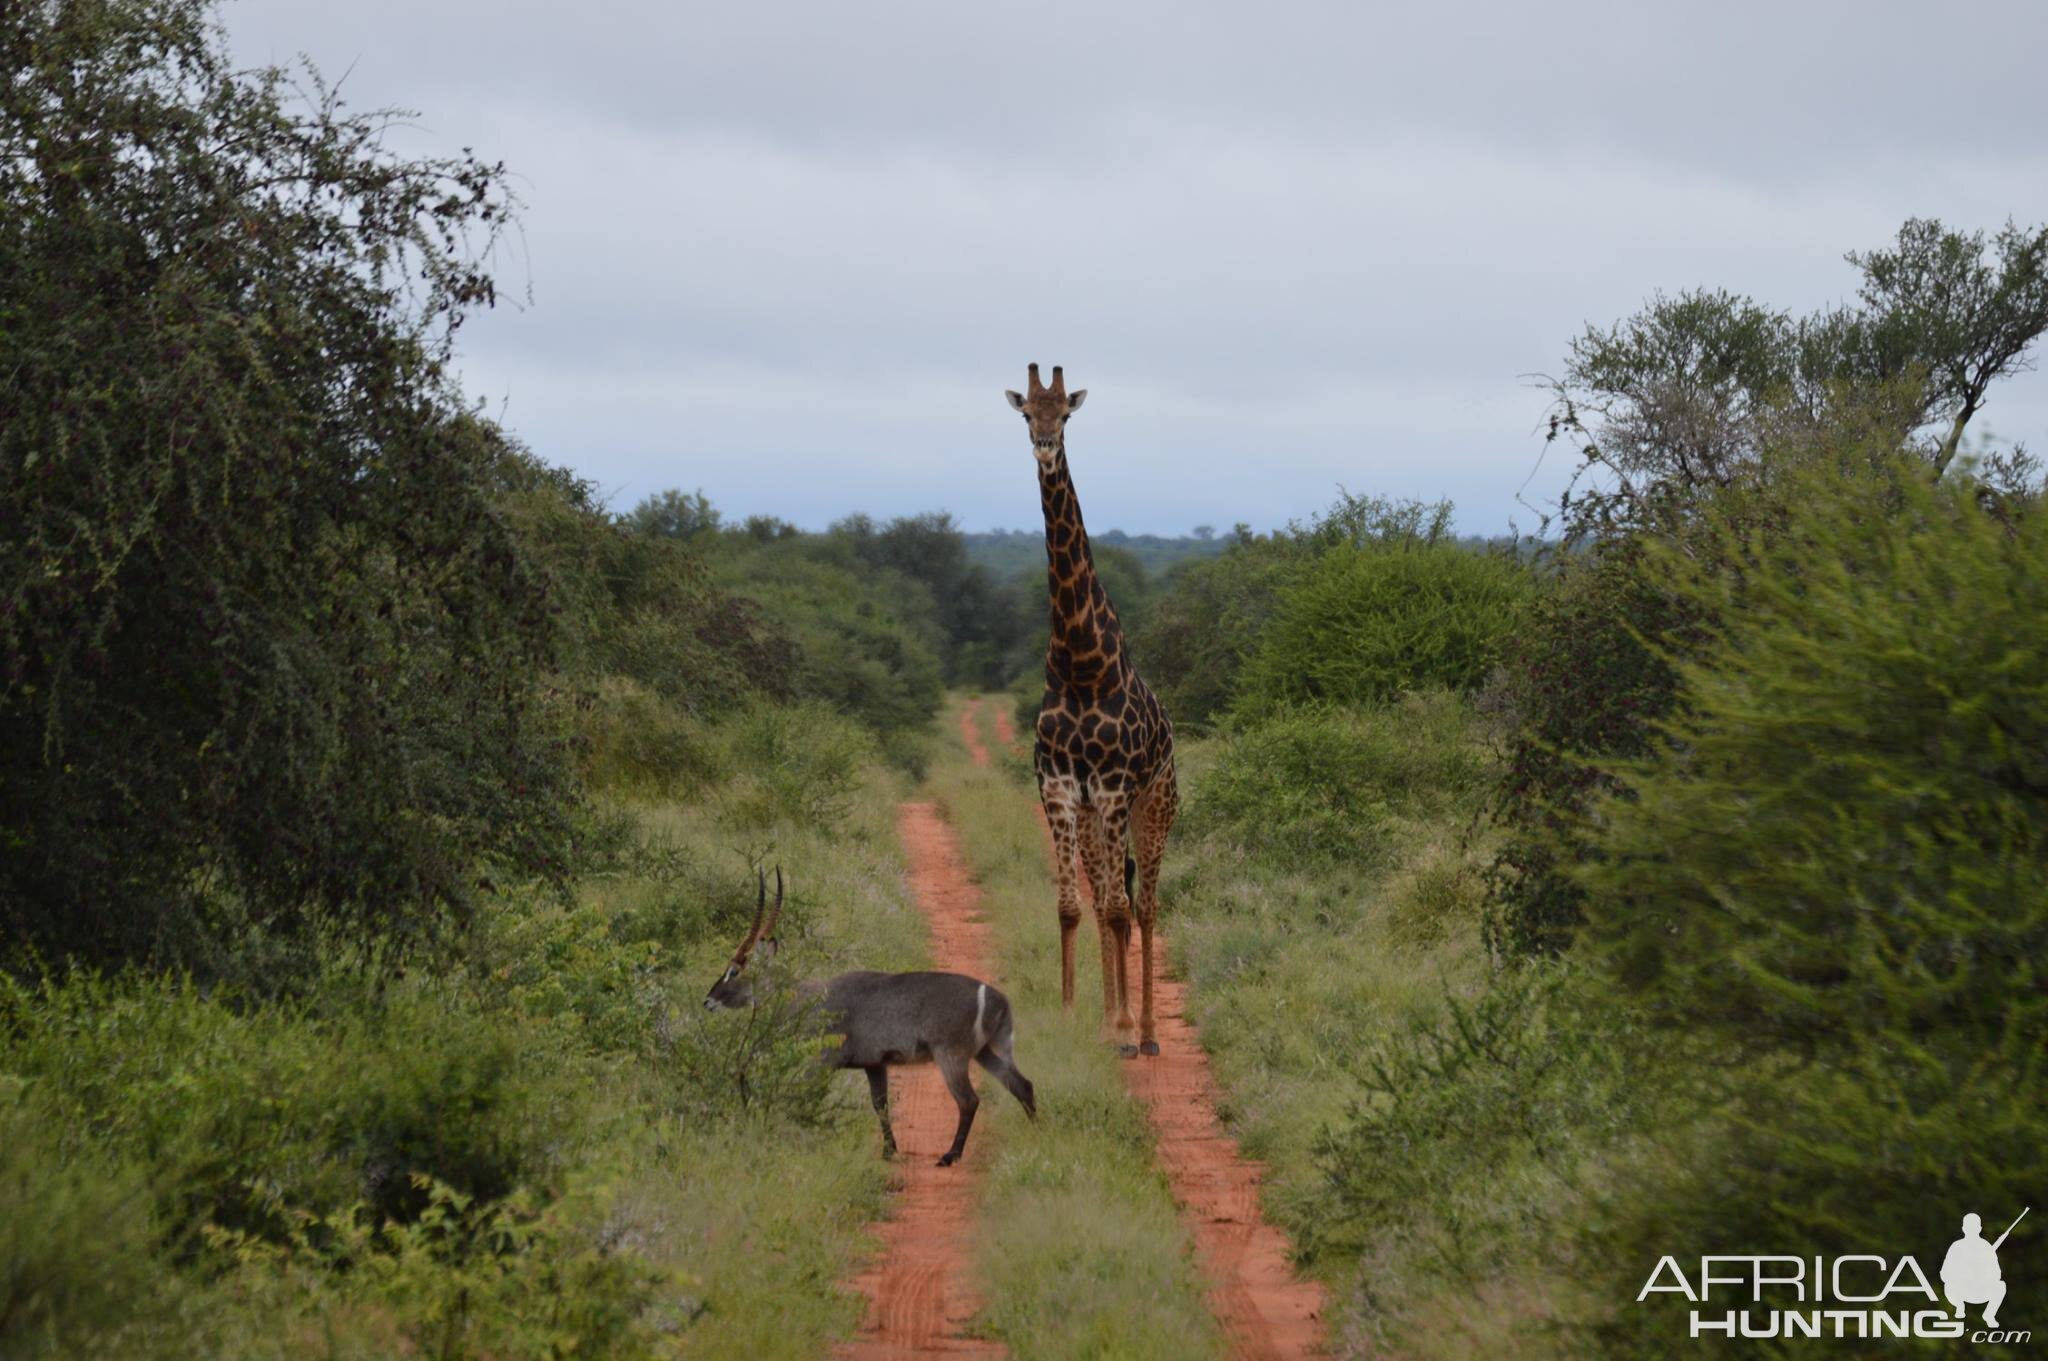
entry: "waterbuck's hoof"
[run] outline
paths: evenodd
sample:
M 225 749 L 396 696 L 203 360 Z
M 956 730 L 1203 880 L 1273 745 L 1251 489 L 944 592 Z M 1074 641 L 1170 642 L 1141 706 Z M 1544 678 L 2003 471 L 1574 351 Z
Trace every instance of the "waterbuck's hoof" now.
M 1139 1045 L 1139 1053 L 1148 1056 L 1158 1056 L 1161 1052 L 1159 1044 L 1153 1040 L 1146 1040 Z
M 1140 1051 L 1137 1045 L 1129 1043 L 1120 1043 L 1118 1047 L 1119 1056 L 1126 1058 L 1137 1057 Z

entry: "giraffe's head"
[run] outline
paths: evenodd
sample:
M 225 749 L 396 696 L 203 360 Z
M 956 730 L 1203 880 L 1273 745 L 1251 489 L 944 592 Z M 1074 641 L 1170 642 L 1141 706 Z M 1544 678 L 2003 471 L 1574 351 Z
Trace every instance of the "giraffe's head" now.
M 1055 365 L 1050 386 L 1041 384 L 1037 363 L 1028 367 L 1028 394 L 1006 391 L 1008 402 L 1026 419 L 1035 455 L 1041 464 L 1050 464 L 1063 445 L 1063 431 L 1069 417 L 1082 406 L 1087 390 L 1078 390 L 1070 395 L 1065 391 L 1062 369 Z

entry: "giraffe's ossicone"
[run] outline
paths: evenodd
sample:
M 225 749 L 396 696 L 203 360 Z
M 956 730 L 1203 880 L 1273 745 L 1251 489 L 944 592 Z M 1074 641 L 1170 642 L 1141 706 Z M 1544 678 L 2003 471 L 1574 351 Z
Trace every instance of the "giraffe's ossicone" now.
M 1067 465 L 1063 431 L 1087 392 L 1067 393 L 1060 367 L 1046 386 L 1032 363 L 1026 393 L 1007 392 L 1008 401 L 1026 419 L 1036 460 L 1046 535 L 1050 621 L 1045 690 L 1035 734 L 1034 762 L 1041 798 L 1054 843 L 1061 943 L 1063 1003 L 1071 1004 L 1074 990 L 1074 937 L 1080 918 L 1076 857 L 1088 876 L 1102 953 L 1105 1021 L 1126 1053 L 1156 1054 L 1153 989 L 1158 874 L 1178 802 L 1171 725 L 1158 699 L 1132 666 L 1117 614 L 1094 568 L 1089 540 Z M 1140 1010 L 1135 1023 L 1130 1008 L 1127 955 L 1134 914 L 1140 938 Z

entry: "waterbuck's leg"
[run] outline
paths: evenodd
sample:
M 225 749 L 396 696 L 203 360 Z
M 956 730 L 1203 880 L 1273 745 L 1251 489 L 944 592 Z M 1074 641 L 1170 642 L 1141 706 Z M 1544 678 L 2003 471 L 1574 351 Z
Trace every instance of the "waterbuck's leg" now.
M 1178 809 L 1177 779 L 1170 759 L 1134 801 L 1131 834 L 1136 863 L 1137 897 L 1135 908 L 1141 939 L 1142 998 L 1140 1020 L 1140 1052 L 1153 1056 L 1160 1053 L 1155 1034 L 1153 937 L 1158 914 L 1157 883 L 1169 832 Z
M 976 1057 L 978 1062 L 1008 1090 L 1021 1104 L 1029 1117 L 1035 1120 L 1035 1093 L 1033 1085 L 1015 1066 L 1011 1057 L 1005 1053 L 998 1053 L 992 1044 L 983 1048 Z
M 879 1117 L 883 1141 L 884 1158 L 893 1158 L 898 1150 L 888 1112 L 888 1078 L 886 1066 L 878 1065 L 865 1067 L 873 1105 Z
M 1078 788 L 1067 788 L 1072 783 L 1048 779 L 1042 785 L 1042 802 L 1054 849 L 1054 865 L 1057 888 L 1057 911 L 1061 943 L 1061 993 L 1063 1007 L 1072 1007 L 1075 977 L 1075 937 L 1081 913 L 1075 866 L 1078 843 Z
M 951 1147 L 938 1161 L 939 1167 L 950 1166 L 960 1158 L 978 1107 L 978 1098 L 973 1088 L 966 1056 L 952 1052 L 941 1052 L 934 1056 L 942 1076 L 958 1107 L 959 1121 Z

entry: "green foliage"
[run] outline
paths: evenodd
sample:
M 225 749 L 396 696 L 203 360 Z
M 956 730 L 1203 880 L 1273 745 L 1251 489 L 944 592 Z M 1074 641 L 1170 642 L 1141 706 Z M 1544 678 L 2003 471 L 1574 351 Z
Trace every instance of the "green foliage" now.
M 1583 553 L 1561 555 L 1508 641 L 1503 696 L 1514 720 L 1495 815 L 1506 831 L 1489 872 L 1488 940 L 1506 955 L 1557 954 L 1569 945 L 1582 918 L 1584 890 L 1566 871 L 1586 854 L 1586 815 L 1590 800 L 1613 785 L 1606 766 L 1647 752 L 1657 720 L 1671 710 L 1679 685 L 1666 651 L 1697 641 L 1703 622 L 1700 608 L 1647 578 L 1641 541 L 1624 539 L 1600 543 Z
M 410 1181 L 424 1208 L 413 1222 L 391 1226 L 364 1205 L 326 1214 L 294 1213 L 283 1244 L 220 1228 L 208 1233 L 209 1249 L 242 1268 L 243 1281 L 291 1312 L 305 1309 L 304 1292 L 333 1314 L 367 1313 L 377 1318 L 392 1350 L 447 1360 L 505 1356 L 549 1358 L 640 1353 L 656 1341 L 665 1321 L 670 1332 L 685 1319 L 653 1316 L 649 1308 L 686 1283 L 673 1271 L 654 1267 L 633 1253 L 612 1251 L 586 1234 L 562 1205 L 547 1205 L 523 1191 L 495 1201 L 482 1201 L 420 1174 Z
M 669 489 L 642 499 L 624 518 L 625 525 L 636 535 L 687 540 L 702 534 L 716 531 L 721 525 L 721 514 L 700 489 L 692 493 L 684 493 L 677 489 Z
M 1324 552 L 1285 588 L 1236 682 L 1236 707 L 1244 714 L 1266 713 L 1284 705 L 1313 702 L 1353 705 L 1388 699 L 1404 691 L 1442 687 L 1471 691 L 1493 671 L 1517 614 L 1530 595 L 1528 571 L 1514 559 L 1441 546 L 1354 549 L 1347 546 Z
M 1743 562 L 1740 583 L 1671 552 L 1656 561 L 1674 591 L 1700 598 L 1722 620 L 1710 648 L 1681 667 L 1686 701 L 1650 755 L 1622 766 L 1627 792 L 1600 801 L 1594 854 L 1574 870 L 1588 893 L 1586 939 L 1615 987 L 1673 1053 L 1749 1060 L 1725 1079 L 1696 1161 L 1651 1162 L 1606 1232 L 1610 1257 L 1636 1266 L 1653 1241 L 1744 1242 L 1797 1252 L 1931 1251 L 1952 1238 L 1961 1209 L 2025 1204 L 2048 1170 L 2039 1088 L 2048 1047 L 2048 984 L 2040 968 L 2048 936 L 2048 617 L 2040 565 L 2048 555 L 2048 521 L 2030 515 L 2011 528 L 1982 513 L 1968 486 L 1933 488 L 1911 470 L 1885 483 L 1833 475 L 1804 478 L 1798 513 L 1779 536 L 1740 535 L 1723 556 Z M 2039 1246 L 2009 1245 L 2007 1273 L 2042 1259 Z
M 110 1354 L 118 1349 L 117 1335 L 135 1314 L 156 1308 L 162 1283 L 152 1253 L 154 1231 L 147 1187 L 138 1171 L 90 1152 L 67 1158 L 62 1128 L 20 1083 L 0 1075 L 0 1333 L 8 1356 L 55 1355 L 97 1347 Z
M 1519 720 L 1498 812 L 1507 834 L 1493 872 L 1491 940 L 1509 954 L 1564 949 L 1581 917 L 1583 891 L 1571 875 L 1585 855 L 1588 800 L 1612 787 L 1611 766 L 1642 754 L 1651 726 L 1668 715 L 1679 691 L 1669 659 L 1688 654 L 1712 627 L 1715 603 L 1675 593 L 1643 568 L 1650 553 L 1676 547 L 1740 583 L 1744 576 L 1701 522 L 1709 513 L 1758 535 L 1775 535 L 1796 503 L 1803 468 L 1861 466 L 1880 484 L 1912 476 L 1897 457 L 1923 460 L 1937 478 L 1953 465 L 1965 430 L 1993 383 L 2026 367 L 2028 352 L 2048 323 L 2048 229 L 2005 228 L 1988 247 L 1984 237 L 1916 219 L 1901 227 L 1895 248 L 1848 257 L 1864 271 L 1861 305 L 1798 319 L 1721 290 L 1659 298 L 1610 329 L 1590 328 L 1571 348 L 1550 433 L 1577 443 L 1582 465 L 1560 508 L 1566 539 L 1552 590 L 1533 609 L 1510 650 L 1502 702 Z M 1975 489 L 2008 519 L 2026 505 L 2036 469 L 2022 452 L 2006 451 L 1984 460 L 1993 477 Z
M 1195 836 L 1221 834 L 1262 855 L 1295 862 L 1383 864 L 1403 820 L 1471 804 L 1483 791 L 1490 770 L 1472 737 L 1469 718 L 1454 694 L 1412 694 L 1396 704 L 1362 711 L 1290 710 L 1225 735 L 1217 762 L 1190 794 L 1184 829 Z
M 1369 1041 L 1346 1065 L 1360 1078 L 1360 1091 L 1341 1120 L 1321 1132 L 1314 1151 L 1331 1193 L 1329 1233 L 1349 1237 L 1405 1231 L 1416 1258 L 1459 1281 L 1476 1282 L 1563 1227 L 1551 1221 L 1542 1198 L 1501 1194 L 1508 1169 L 1569 1190 L 1588 1151 L 1598 1154 L 1638 1126 L 1653 1104 L 1658 1075 L 1645 1066 L 1643 1050 L 1572 1004 L 1570 973 L 1532 969 L 1493 979 L 1469 998 L 1446 991 L 1439 1004 L 1390 1034 Z
M 1932 491 L 1910 477 L 1894 485 L 1904 504 L 1865 482 L 1812 478 L 1789 533 L 1730 548 L 1747 563 L 1739 584 L 1666 553 L 1661 568 L 1723 619 L 1713 647 L 1683 669 L 1687 701 L 1654 757 L 1625 766 L 1628 796 L 1603 802 L 1598 856 L 1577 873 L 1598 905 L 1592 930 L 1625 979 L 1648 990 L 1675 1023 L 1726 1026 L 1767 1044 L 1825 1048 L 1878 1031 L 1953 1038 L 1956 1062 L 2006 1041 L 2044 985 L 2031 974 L 2048 940 L 2048 593 L 2039 565 L 2048 559 L 2048 521 L 2030 515 L 2011 531 L 1981 513 L 1966 490 Z
M 691 717 L 645 685 L 627 676 L 608 675 L 598 678 L 578 710 L 577 726 L 583 741 L 581 766 L 589 784 L 619 796 L 694 799 L 716 786 L 726 771 L 710 726 Z
M 821 704 L 776 707 L 762 706 L 748 710 L 732 722 L 726 735 L 734 782 L 723 796 L 724 818 L 739 828 L 760 830 L 786 820 L 834 835 L 841 829 L 869 764 L 878 756 L 873 741 L 860 727 Z
M 522 1176 L 543 1175 L 557 1167 L 571 1113 L 515 1027 L 466 1003 L 459 988 L 428 981 L 393 984 L 380 1006 L 362 1006 L 361 985 L 339 982 L 330 1020 L 276 1004 L 238 1010 L 184 982 L 77 975 L 63 981 L 1 984 L 0 1069 L 25 1081 L 74 1139 L 147 1169 L 154 1219 L 178 1243 L 208 1223 L 275 1236 L 290 1209 L 324 1213 L 363 1199 L 388 1218 L 410 1218 L 422 1207 L 407 1178 L 417 1171 L 486 1198 L 506 1194 Z
M 709 1013 L 693 1005 L 661 1023 L 657 1035 L 659 1062 L 654 1098 L 660 1109 L 687 1124 L 742 1118 L 795 1129 L 817 1128 L 837 1122 L 848 1110 L 837 1072 L 819 1062 L 821 1053 L 834 1044 L 814 1000 L 794 994 L 785 987 L 760 986 L 753 1005 L 736 1011 Z
M 0 847 L 0 929 L 45 951 L 106 960 L 189 955 L 210 930 L 196 891 L 208 879 L 231 886 L 248 917 L 284 931 L 325 913 L 383 932 L 420 934 L 468 905 L 473 862 L 499 856 L 529 870 L 559 869 L 568 831 L 569 767 L 528 683 L 547 654 L 546 601 L 492 505 L 507 454 L 488 428 L 466 414 L 445 370 L 454 327 L 494 292 L 480 264 L 511 208 L 500 168 L 473 159 L 404 160 L 387 149 L 380 115 L 348 115 L 330 95 L 297 112 L 280 71 L 236 73 L 202 0 L 122 0 L 96 5 L 19 4 L 0 12 L 0 258 Z
M 1147 575 L 1160 578 L 1181 565 L 1219 555 L 1230 541 L 1208 526 L 1199 526 L 1188 536 L 1133 534 L 1112 528 L 1090 534 L 1094 548 L 1128 551 Z M 968 532 L 961 535 L 970 561 L 983 568 L 998 585 L 1021 578 L 1036 582 L 1045 569 L 1045 542 L 1042 526 L 1029 529 Z
M 1177 724 L 1198 731 L 1222 717 L 1238 699 L 1244 669 L 1260 653 L 1268 628 L 1296 587 L 1328 555 L 1353 557 L 1390 551 L 1449 549 L 1450 503 L 1397 502 L 1345 492 L 1328 510 L 1271 535 L 1257 536 L 1242 525 L 1222 556 L 1182 567 L 1168 580 L 1131 634 L 1143 670 Z M 1277 670 L 1263 673 L 1262 690 L 1281 683 Z M 1273 697 L 1262 693 L 1258 705 L 1270 708 Z
M 929 594 L 933 619 L 943 640 L 942 655 L 946 677 L 952 683 L 989 684 L 1001 678 L 995 674 L 1016 623 L 999 608 L 999 594 L 986 570 L 970 560 L 964 537 L 947 513 L 937 512 L 897 518 L 880 527 L 865 515 L 848 516 L 831 527 L 830 536 L 844 541 L 861 564 L 895 573 L 921 584 Z
M 942 640 L 932 615 L 930 594 L 921 584 L 892 571 L 860 565 L 843 546 L 811 535 L 764 542 L 726 542 L 710 562 L 716 581 L 774 621 L 791 641 L 795 656 L 786 698 L 821 701 L 870 728 L 892 759 L 914 766 L 918 747 L 943 692 Z

